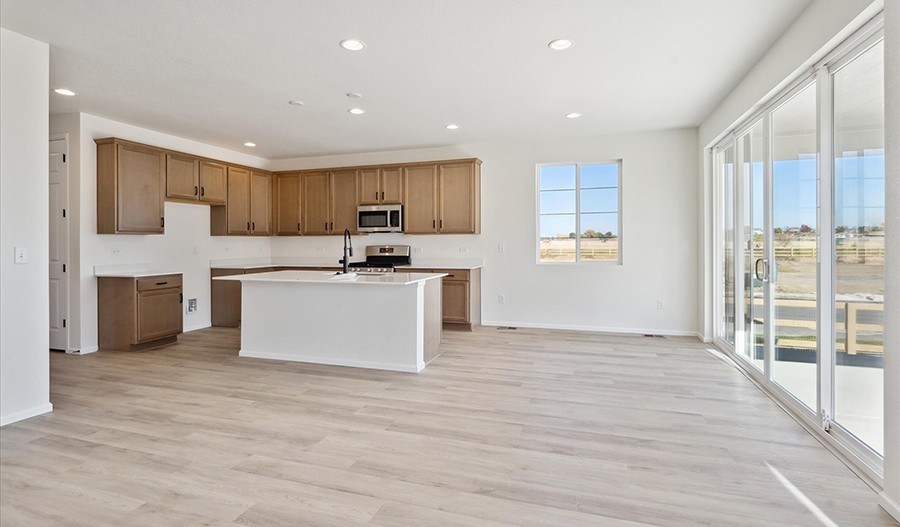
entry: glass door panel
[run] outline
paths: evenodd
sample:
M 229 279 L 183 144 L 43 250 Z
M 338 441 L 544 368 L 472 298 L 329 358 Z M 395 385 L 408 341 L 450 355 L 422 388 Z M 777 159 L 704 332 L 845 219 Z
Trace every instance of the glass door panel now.
M 817 183 L 816 179 L 817 131 L 816 92 L 815 84 L 810 84 L 771 113 L 773 158 L 772 177 L 772 239 L 774 248 L 771 275 L 774 298 L 773 366 L 772 379 L 811 409 L 817 409 L 817 225 Z
M 836 317 L 835 324 L 834 421 L 877 452 L 883 453 L 883 363 L 884 341 L 883 312 L 884 288 L 885 193 L 883 43 L 878 43 L 833 74 L 834 118 L 834 196 L 835 287 Z
M 743 312 L 743 345 L 739 348 L 741 355 L 759 370 L 763 371 L 764 357 L 764 326 L 765 312 L 763 283 L 761 279 L 764 254 L 763 232 L 764 208 L 763 166 L 763 126 L 761 120 L 738 139 L 738 165 L 741 171 L 742 207 L 742 241 L 744 265 L 742 290 L 744 307 Z
M 733 346 L 735 342 L 735 253 L 734 249 L 735 233 L 734 217 L 735 217 L 734 201 L 735 193 L 734 147 L 732 143 L 719 153 L 719 174 L 722 179 L 723 201 L 721 224 L 723 228 L 722 251 L 722 283 L 722 297 L 720 327 L 720 336 Z

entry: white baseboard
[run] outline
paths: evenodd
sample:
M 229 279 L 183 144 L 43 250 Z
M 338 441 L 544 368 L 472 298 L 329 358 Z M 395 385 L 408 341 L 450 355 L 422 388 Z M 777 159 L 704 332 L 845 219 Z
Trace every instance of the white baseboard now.
M 696 331 L 686 330 L 654 329 L 630 328 L 622 328 L 595 326 L 579 326 L 575 325 L 541 324 L 515 322 L 497 321 L 482 321 L 482 326 L 500 326 L 517 327 L 537 329 L 547 329 L 577 331 L 612 333 L 639 334 L 648 334 L 670 336 L 688 336 L 695 337 L 702 340 L 700 333 Z
M 2 416 L 0 416 L 0 426 L 4 426 L 13 423 L 52 411 L 53 407 L 49 402 L 29 409 Z
M 354 367 L 361 368 L 416 373 L 425 367 L 424 363 L 417 366 L 413 366 L 401 364 L 381 363 L 376 363 L 365 361 L 348 360 L 331 358 L 326 358 L 281 354 L 266 352 L 257 352 L 242 349 L 239 353 L 239 357 L 259 358 L 295 362 L 301 362 L 326 365 Z
M 185 327 L 183 330 L 185 333 L 194 331 L 211 327 L 211 323 L 204 323 L 206 324 L 195 325 L 197 326 Z
M 900 504 L 894 501 L 882 490 L 879 494 L 879 499 L 881 507 L 887 511 L 894 519 L 900 522 Z

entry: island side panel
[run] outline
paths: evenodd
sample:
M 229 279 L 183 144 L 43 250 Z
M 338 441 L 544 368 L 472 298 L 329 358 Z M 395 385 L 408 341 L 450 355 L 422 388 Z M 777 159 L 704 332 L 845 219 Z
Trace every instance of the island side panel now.
M 404 285 L 375 285 L 327 283 L 244 281 L 242 285 L 241 349 L 240 356 L 410 372 L 418 372 L 424 364 L 421 354 L 422 347 L 417 329 L 420 313 L 416 284 Z
M 442 283 L 440 279 L 435 279 L 424 282 L 424 334 L 423 359 L 426 364 L 441 354 L 440 346 L 442 339 Z

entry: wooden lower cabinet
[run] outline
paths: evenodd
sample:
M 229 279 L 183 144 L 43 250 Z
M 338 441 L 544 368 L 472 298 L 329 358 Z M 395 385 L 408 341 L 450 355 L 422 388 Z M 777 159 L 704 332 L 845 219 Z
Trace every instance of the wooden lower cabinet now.
M 241 317 L 241 282 L 233 281 L 212 280 L 217 277 L 259 273 L 277 270 L 272 267 L 263 268 L 242 270 L 238 269 L 211 269 L 211 322 L 211 326 L 226 327 L 240 327 Z
M 114 277 L 98 277 L 98 340 L 100 350 L 121 351 L 140 351 L 176 342 L 177 335 L 183 332 L 183 293 L 182 274 L 136 278 Z

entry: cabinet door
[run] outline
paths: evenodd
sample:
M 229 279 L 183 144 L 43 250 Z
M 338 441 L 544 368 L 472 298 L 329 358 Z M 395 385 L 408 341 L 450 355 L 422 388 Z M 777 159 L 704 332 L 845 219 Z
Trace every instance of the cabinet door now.
M 475 216 L 476 196 L 474 163 L 439 165 L 440 212 L 439 216 L 438 229 L 441 233 L 475 233 Z
M 276 176 L 275 183 L 276 208 L 275 213 L 276 222 L 275 229 L 277 235 L 301 235 L 300 198 L 300 174 L 285 174 Z
M 380 196 L 381 194 L 379 169 L 374 168 L 359 169 L 358 179 L 359 177 L 359 205 L 375 205 L 381 202 Z
M 403 199 L 403 179 L 400 167 L 392 167 L 380 169 L 381 176 L 380 179 L 380 195 L 381 203 L 388 204 L 401 204 Z
M 227 216 L 227 234 L 232 235 L 241 235 L 251 234 L 250 224 L 251 204 L 251 183 L 249 170 L 233 167 L 228 167 L 226 212 Z
M 331 179 L 331 192 L 332 216 L 330 228 L 332 234 L 343 234 L 346 228 L 352 233 L 357 233 L 357 208 L 359 203 L 358 196 L 357 170 L 343 170 L 330 173 Z
M 227 192 L 227 165 L 204 160 L 200 164 L 200 201 L 213 204 L 225 204 Z
M 303 234 L 312 235 L 322 235 L 329 234 L 330 230 L 329 187 L 329 177 L 327 172 L 318 172 L 314 173 L 306 173 L 301 175 L 302 188 L 301 193 L 301 208 L 302 220 L 301 225 Z
M 193 157 L 170 153 L 166 155 L 166 198 L 197 201 L 199 197 L 199 160 Z
M 271 219 L 271 175 L 264 172 L 251 171 L 251 187 L 250 191 L 251 201 L 250 209 L 251 217 L 251 231 L 252 235 L 268 236 L 272 234 Z
M 180 288 L 173 288 L 141 292 L 137 292 L 138 343 L 181 333 L 183 328 L 182 317 L 182 294 Z
M 448 280 L 444 276 L 442 287 L 442 319 L 446 322 L 469 322 L 469 282 Z
M 436 165 L 404 167 L 404 190 L 404 217 L 405 227 L 404 232 L 408 234 L 429 234 L 437 232 L 437 184 Z
M 162 151 L 151 148 L 127 144 L 118 144 L 117 149 L 117 232 L 136 233 L 164 233 L 165 165 L 165 155 Z
M 210 297 L 211 311 L 211 326 L 239 327 L 241 314 L 241 282 L 216 280 L 212 278 L 244 274 L 244 270 L 220 269 L 211 269 L 211 291 Z

